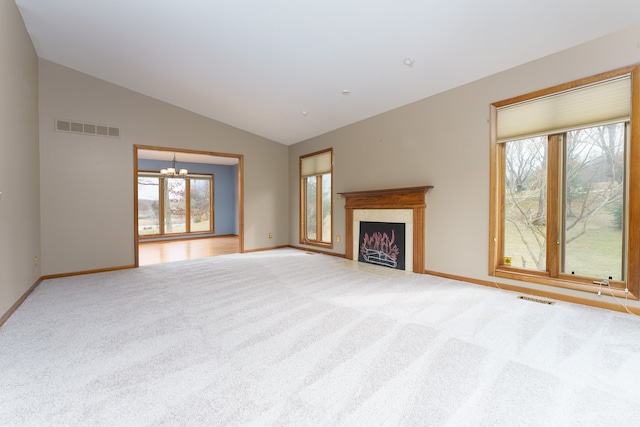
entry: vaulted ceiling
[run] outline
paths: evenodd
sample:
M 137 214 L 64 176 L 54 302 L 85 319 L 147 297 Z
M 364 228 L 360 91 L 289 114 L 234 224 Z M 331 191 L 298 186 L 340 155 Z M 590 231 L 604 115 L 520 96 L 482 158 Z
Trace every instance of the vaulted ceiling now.
M 40 57 L 287 145 L 293 144 L 466 83 L 640 23 L 640 0 L 341 0 L 117 0 L 16 0 L 36 49 Z

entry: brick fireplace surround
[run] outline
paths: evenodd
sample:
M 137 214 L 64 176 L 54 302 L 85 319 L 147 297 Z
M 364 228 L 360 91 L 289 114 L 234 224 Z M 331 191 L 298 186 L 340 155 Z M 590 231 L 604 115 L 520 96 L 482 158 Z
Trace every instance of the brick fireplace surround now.
M 354 211 L 381 210 L 405 210 L 412 217 L 412 227 L 408 227 L 407 233 L 412 228 L 412 235 L 407 237 L 407 241 L 412 241 L 412 251 L 407 248 L 407 254 L 412 253 L 412 268 L 408 270 L 418 273 L 424 274 L 425 244 L 425 221 L 426 193 L 433 186 L 420 186 L 415 187 L 338 193 L 345 197 L 346 222 L 345 253 L 346 259 L 357 260 L 357 244 L 354 249 L 354 232 L 357 236 L 360 230 L 354 230 Z

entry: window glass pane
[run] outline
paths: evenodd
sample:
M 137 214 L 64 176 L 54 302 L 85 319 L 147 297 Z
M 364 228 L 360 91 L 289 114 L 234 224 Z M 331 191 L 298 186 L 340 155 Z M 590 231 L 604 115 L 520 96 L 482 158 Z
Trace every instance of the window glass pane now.
M 316 221 L 316 211 L 317 213 L 316 204 L 317 206 L 316 199 L 317 195 L 316 190 L 316 177 L 305 178 L 306 185 L 306 189 L 305 212 L 306 216 L 305 220 L 306 238 L 309 240 L 317 240 Z
M 211 181 L 203 179 L 190 179 L 190 217 L 191 232 L 206 231 L 211 231 L 210 210 L 210 187 Z
M 185 196 L 186 181 L 182 178 L 166 178 L 165 183 L 165 233 L 183 233 L 186 231 L 185 218 L 186 211 Z
M 331 242 L 331 178 L 331 174 L 325 174 L 321 176 L 322 182 L 322 235 L 321 240 L 324 242 Z
M 624 227 L 625 159 L 625 124 L 612 124 L 583 129 L 566 133 L 565 160 L 566 176 L 564 185 L 563 216 L 564 244 L 563 273 L 598 278 L 611 278 L 615 280 L 623 280 Z
M 150 177 L 138 176 L 138 231 L 139 235 L 155 235 L 160 233 L 159 202 L 159 178 L 155 177 Z
M 546 201 L 547 189 L 547 137 L 537 137 L 506 142 L 505 152 L 505 175 L 504 214 L 505 218 L 504 231 L 504 264 L 522 268 L 540 270 L 544 271 L 546 267 L 546 213 L 547 205 Z

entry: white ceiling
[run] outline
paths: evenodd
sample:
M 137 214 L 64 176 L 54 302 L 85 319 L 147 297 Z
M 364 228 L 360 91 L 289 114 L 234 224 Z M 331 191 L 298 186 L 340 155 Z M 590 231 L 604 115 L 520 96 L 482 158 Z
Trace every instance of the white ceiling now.
M 199 0 L 16 0 L 39 56 L 43 58 L 287 145 L 292 144 L 466 83 L 640 23 L 640 0 Z M 412 68 L 402 64 L 405 57 L 416 58 Z

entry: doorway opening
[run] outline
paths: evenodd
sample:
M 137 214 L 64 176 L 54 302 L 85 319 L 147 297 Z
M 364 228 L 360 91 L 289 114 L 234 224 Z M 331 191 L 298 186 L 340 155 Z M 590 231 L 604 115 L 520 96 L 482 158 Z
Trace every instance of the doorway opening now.
M 134 145 L 134 222 L 135 266 L 207 257 L 231 253 L 244 253 L 243 164 L 243 155 L 161 147 Z M 176 167 L 176 161 L 180 169 L 185 169 L 182 174 L 167 175 L 160 170 Z

